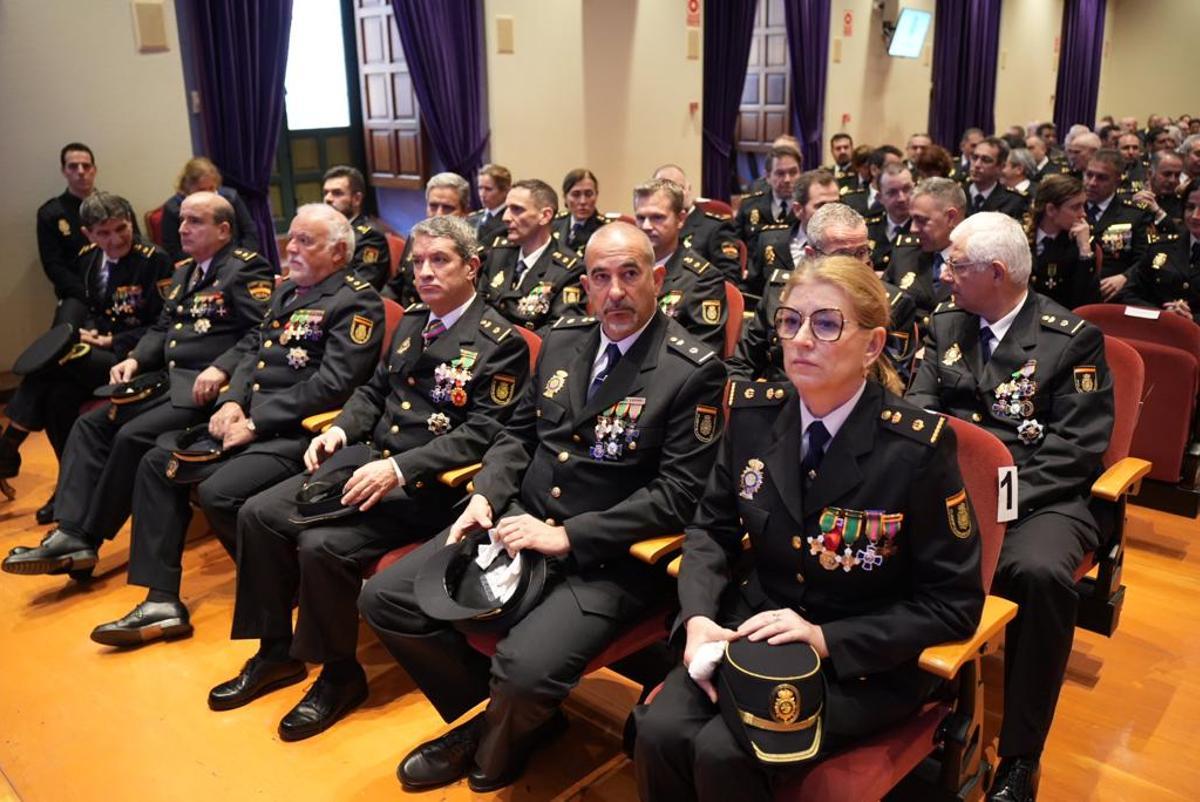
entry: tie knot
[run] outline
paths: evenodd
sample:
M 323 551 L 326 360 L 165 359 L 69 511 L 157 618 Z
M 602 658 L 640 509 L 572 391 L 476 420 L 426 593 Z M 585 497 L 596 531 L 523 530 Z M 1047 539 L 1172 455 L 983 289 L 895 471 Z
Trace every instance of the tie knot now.
M 446 327 L 441 319 L 437 319 L 428 322 L 422 332 L 422 337 L 427 344 L 446 331 Z
M 614 343 L 610 342 L 606 347 L 605 351 L 606 361 L 606 369 L 610 370 L 622 356 L 619 347 Z
M 809 441 L 808 446 L 809 452 L 815 459 L 819 460 L 819 456 L 824 450 L 830 439 L 830 435 L 826 427 L 822 421 L 817 420 L 810 424 L 808 428 Z

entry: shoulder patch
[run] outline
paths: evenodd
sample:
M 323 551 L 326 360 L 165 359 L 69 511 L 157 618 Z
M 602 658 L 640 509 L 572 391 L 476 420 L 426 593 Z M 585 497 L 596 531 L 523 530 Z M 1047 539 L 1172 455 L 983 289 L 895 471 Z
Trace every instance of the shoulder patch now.
M 512 333 L 512 327 L 504 318 L 494 319 L 485 314 L 481 319 L 480 324 L 480 330 L 492 340 L 497 343 L 501 342 Z
M 361 291 L 370 288 L 371 284 L 368 282 L 363 280 L 352 274 L 348 274 L 345 279 L 347 284 L 348 284 L 356 291 Z
M 704 213 L 705 216 L 715 220 L 719 220 L 722 221 L 731 219 L 732 215 L 705 210 Z
M 241 248 L 237 248 L 233 250 L 233 255 L 245 262 L 249 262 L 258 257 L 258 253 Z
M 96 248 L 98 246 L 94 243 L 88 243 L 81 248 L 77 255 L 82 255 Z
M 265 302 L 271 299 L 275 286 L 273 280 L 255 280 L 247 283 L 247 290 L 252 299 L 260 303 Z
M 760 382 L 734 381 L 729 384 L 727 402 L 730 408 L 777 406 L 781 405 L 793 389 L 789 382 Z
M 405 313 L 409 313 L 426 311 L 429 307 L 425 304 L 420 302 L 415 302 L 404 309 Z
M 713 350 L 696 339 L 669 334 L 666 339 L 669 348 L 695 364 L 700 365 L 717 356 Z
M 701 258 L 695 258 L 691 256 L 683 256 L 682 263 L 698 275 L 702 275 L 711 265 L 708 261 Z
M 573 317 L 562 317 L 555 321 L 551 328 L 554 329 L 580 328 L 591 326 L 597 323 L 597 319 L 592 316 L 585 316 Z
M 1086 324 L 1085 320 L 1070 313 L 1057 313 L 1053 314 L 1047 313 L 1040 316 L 1040 322 L 1045 328 L 1072 336 L 1078 333 Z
M 884 429 L 931 446 L 937 443 L 946 424 L 945 418 L 938 414 L 927 412 L 919 408 L 906 405 L 902 407 L 894 406 L 885 403 L 880 414 L 881 425 Z

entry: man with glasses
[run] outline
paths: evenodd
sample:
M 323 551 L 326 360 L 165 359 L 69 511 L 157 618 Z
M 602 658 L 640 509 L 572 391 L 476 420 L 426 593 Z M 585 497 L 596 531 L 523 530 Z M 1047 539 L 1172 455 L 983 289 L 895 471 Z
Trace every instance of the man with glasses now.
M 767 289 L 745 329 L 734 354 L 727 362 L 731 378 L 746 380 L 762 379 L 770 381 L 782 381 L 786 379 L 782 366 L 782 348 L 773 322 L 782 302 L 781 294 L 791 274 L 790 268 L 773 270 Z M 804 259 L 819 255 L 846 255 L 871 265 L 871 248 L 868 240 L 866 222 L 858 212 L 844 204 L 835 202 L 823 205 L 808 215 Z M 888 348 L 894 362 L 903 374 L 917 346 L 914 325 L 916 309 L 912 299 L 897 288 L 885 282 L 884 287 L 891 303 L 891 329 Z
M 1000 738 L 1001 763 L 989 802 L 1026 802 L 1034 798 L 1033 781 L 1070 655 L 1078 601 L 1073 573 L 1086 554 L 1098 546 L 1099 526 L 1088 506 L 1092 481 L 1100 474 L 1113 423 L 1112 379 L 1105 362 L 1103 335 L 1096 327 L 1028 287 L 1032 260 L 1026 236 L 1019 223 L 1003 214 L 987 212 L 972 216 L 954 230 L 946 264 L 955 301 L 939 305 L 932 318 L 923 361 L 905 398 L 918 406 L 975 422 L 999 438 L 1011 450 L 1018 472 L 1011 507 L 1016 519 L 1009 523 L 995 575 L 993 591 L 1018 603 L 1019 613 L 1006 632 L 1004 717 Z
M 1019 220 L 1025 215 L 1029 200 L 1028 196 L 1005 186 L 1000 181 L 1002 169 L 1008 160 L 1010 149 L 1003 139 L 992 137 L 979 142 L 974 148 L 970 157 L 970 182 L 968 186 L 969 215 L 984 211 L 999 211 Z

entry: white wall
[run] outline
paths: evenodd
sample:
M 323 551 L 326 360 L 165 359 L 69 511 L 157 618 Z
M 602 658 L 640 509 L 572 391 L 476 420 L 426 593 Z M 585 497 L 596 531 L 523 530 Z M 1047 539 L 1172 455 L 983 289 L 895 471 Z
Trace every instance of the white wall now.
M 12 0 L 0 3 L 0 174 L 5 177 L 6 191 L 0 194 L 0 242 L 4 242 L 4 268 L 0 275 L 0 370 L 6 370 L 29 341 L 47 327 L 53 312 L 54 295 L 37 257 L 34 219 L 37 207 L 66 187 L 58 165 L 58 148 L 70 141 L 84 141 L 95 151 L 99 170 L 96 186 L 128 197 L 140 215 L 169 197 L 177 173 L 192 152 L 173 0 L 165 0 L 168 52 L 137 54 L 129 0 Z
M 1186 112 L 1194 116 L 1200 112 L 1200 95 L 1196 90 L 1196 76 L 1200 74 L 1200 48 L 1196 43 L 1196 35 L 1200 30 L 1200 3 L 1193 0 L 1109 0 L 1105 34 L 1105 48 L 1097 110 L 1098 116 L 1110 114 L 1117 118 L 1135 114 L 1144 126 L 1149 113 L 1162 113 L 1174 117 Z
M 1060 34 L 1064 0 L 1003 0 L 1001 15 L 995 108 L 995 126 L 1001 132 L 1015 124 L 1026 126 L 1033 122 L 1052 120 L 1059 54 L 1057 45 Z

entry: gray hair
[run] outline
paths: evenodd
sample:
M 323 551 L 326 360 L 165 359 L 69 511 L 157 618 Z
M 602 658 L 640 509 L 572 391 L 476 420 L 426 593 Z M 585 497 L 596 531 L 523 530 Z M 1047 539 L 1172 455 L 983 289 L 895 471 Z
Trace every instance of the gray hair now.
M 1027 286 L 1030 274 L 1032 261 L 1028 238 L 1019 222 L 1006 214 L 998 212 L 980 212 L 969 216 L 950 233 L 951 242 L 962 247 L 968 262 L 982 264 L 998 261 L 1005 265 L 1010 283 L 1022 287 Z
M 430 191 L 437 188 L 451 188 L 458 192 L 459 199 L 459 209 L 465 212 L 470 209 L 470 184 L 461 176 L 452 172 L 442 172 L 431 177 L 426 185 L 426 200 L 428 200 Z
M 1177 125 L 1173 123 L 1170 123 L 1164 126 L 1164 129 L 1177 140 L 1181 140 L 1183 137 L 1182 129 Z
M 1074 124 L 1069 129 L 1063 140 L 1064 147 L 1072 143 L 1074 139 L 1084 134 L 1089 134 L 1093 133 L 1088 126 L 1081 124 Z
M 132 222 L 135 217 L 130 203 L 124 198 L 115 194 L 97 190 L 82 201 L 80 208 L 80 217 L 82 226 L 89 228 L 111 219 L 122 219 Z
M 1026 179 L 1031 179 L 1036 174 L 1037 166 L 1031 152 L 1025 148 L 1018 148 L 1011 151 L 1008 158 L 1008 162 L 1021 168 Z
M 351 260 L 355 252 L 356 238 L 354 230 L 345 216 L 334 208 L 323 203 L 308 203 L 300 206 L 296 211 L 296 218 L 303 214 L 324 220 L 326 227 L 328 248 L 332 251 L 338 243 L 344 243 L 347 263 Z
M 434 238 L 444 238 L 452 241 L 456 252 L 462 259 L 467 260 L 476 255 L 479 247 L 475 229 L 462 218 L 452 216 L 429 217 L 419 222 L 411 229 L 410 237 L 423 236 Z
M 1161 167 L 1163 161 L 1167 159 L 1172 159 L 1180 161 L 1182 167 L 1183 156 L 1179 152 L 1164 150 L 1154 151 L 1150 156 L 1149 163 L 1151 171 L 1157 173 Z M 1200 142 L 1200 135 L 1196 135 L 1195 138 Z
M 965 214 L 967 203 L 965 192 L 960 184 L 952 179 L 941 177 L 932 177 L 921 180 L 917 185 L 912 196 L 912 202 L 922 196 L 930 196 L 942 207 L 952 207 Z
M 841 228 L 850 229 L 867 228 L 863 216 L 849 205 L 840 203 L 828 203 L 820 207 L 809 220 L 806 227 L 807 238 L 816 250 L 824 252 L 827 243 L 827 236 L 830 228 Z
M 1181 156 L 1186 156 L 1190 151 L 1200 140 L 1200 134 L 1191 134 L 1182 141 L 1176 151 L 1177 154 Z

